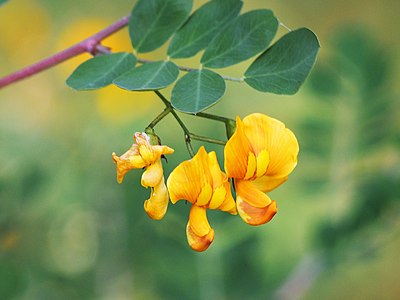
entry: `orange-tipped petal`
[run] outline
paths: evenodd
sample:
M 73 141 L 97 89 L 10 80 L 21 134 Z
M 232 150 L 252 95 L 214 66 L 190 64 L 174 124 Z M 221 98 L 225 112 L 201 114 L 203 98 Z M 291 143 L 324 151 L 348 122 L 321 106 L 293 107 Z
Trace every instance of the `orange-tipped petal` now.
M 197 236 L 202 237 L 206 235 L 210 232 L 211 228 L 206 215 L 206 208 L 197 206 L 198 205 L 192 205 L 189 215 L 189 224 L 191 228 L 193 231 Z
M 237 196 L 237 209 L 241 218 L 248 224 L 255 226 L 264 224 L 270 221 L 276 213 L 277 209 L 276 202 L 272 201 L 268 206 L 261 208 L 256 207 L 252 206 L 247 202 L 239 196 Z
M 192 203 L 195 203 L 203 187 L 207 184 L 212 184 L 212 180 L 209 168 L 208 167 L 208 156 L 203 146 L 201 147 L 195 156 L 190 160 L 183 162 L 174 169 L 167 180 L 167 185 L 170 195 L 171 202 L 175 203 L 179 200 L 184 199 Z
M 248 163 L 248 157 L 251 150 L 247 139 L 244 132 L 244 126 L 242 122 L 238 116 L 236 119 L 236 130 L 225 146 L 224 151 L 224 155 L 225 159 L 224 166 L 227 176 L 231 178 L 239 178 L 243 179 L 246 175 Z
M 168 192 L 164 182 L 164 178 L 163 176 L 158 185 L 153 188 L 149 199 L 144 202 L 144 209 L 150 218 L 154 220 L 161 220 L 166 213 L 169 201 Z
M 255 113 L 248 116 L 243 119 L 244 129 L 244 133 L 248 140 L 256 155 L 256 156 L 264 150 L 268 151 L 269 157 L 269 162 L 266 175 L 280 177 L 288 176 L 296 166 L 297 162 L 297 157 L 299 150 L 299 146 L 296 138 L 292 131 L 285 127 L 285 124 L 275 119 L 259 113 Z
M 148 166 L 145 171 L 142 175 L 141 179 L 141 183 L 143 187 L 154 187 L 159 184 L 162 179 L 163 181 L 163 170 L 162 166 L 161 159 L 158 159 L 156 162 Z
M 207 235 L 200 237 L 195 234 L 191 227 L 189 223 L 188 222 L 186 229 L 187 240 L 190 247 L 194 250 L 200 252 L 204 251 L 209 247 L 212 242 L 214 238 L 214 230 L 211 228 Z
M 255 207 L 262 208 L 267 206 L 271 203 L 271 199 L 264 193 L 259 190 L 253 185 L 251 181 L 241 180 L 235 180 L 235 185 L 237 196 L 238 198 L 239 196 L 250 205 Z

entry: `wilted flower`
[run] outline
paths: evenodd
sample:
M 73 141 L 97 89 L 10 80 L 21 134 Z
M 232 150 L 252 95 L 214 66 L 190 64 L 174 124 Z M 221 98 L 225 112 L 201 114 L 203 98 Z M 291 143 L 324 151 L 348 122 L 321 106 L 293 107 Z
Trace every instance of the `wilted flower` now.
M 236 203 L 239 214 L 244 221 L 251 225 L 260 225 L 270 221 L 277 211 L 276 202 L 272 200 L 264 193 L 272 190 L 287 180 L 289 175 L 296 166 L 299 147 L 296 137 L 283 123 L 275 119 L 259 113 L 255 113 L 244 118 L 242 122 L 238 116 L 236 121 L 237 125 L 236 131 L 227 143 L 224 150 L 225 162 L 225 169 L 227 176 L 234 179 L 234 183 L 237 196 Z
M 162 155 L 167 154 L 171 154 L 175 151 L 167 146 L 157 145 L 151 145 L 149 136 L 145 133 L 136 132 L 134 135 L 134 143 L 129 150 L 119 157 L 114 152 L 111 157 L 117 166 L 117 181 L 121 183 L 125 175 L 129 170 L 146 168 L 142 176 L 141 181 L 142 186 L 151 188 L 151 194 L 149 199 L 144 202 L 144 209 L 151 219 L 158 220 L 162 219 L 167 210 L 168 204 L 168 192 L 165 185 L 162 165 L 161 160 Z
M 209 223 L 206 214 L 206 209 L 215 209 L 228 212 L 232 214 L 237 214 L 234 200 L 231 193 L 230 186 L 227 176 L 220 169 L 215 152 L 207 153 L 204 147 L 201 147 L 195 156 L 190 160 L 183 162 L 173 170 L 167 181 L 171 202 L 175 204 L 179 200 L 186 200 L 192 203 L 186 230 L 187 238 L 189 244 L 191 248 L 197 251 L 203 251 L 207 249 L 214 239 L 214 232 Z

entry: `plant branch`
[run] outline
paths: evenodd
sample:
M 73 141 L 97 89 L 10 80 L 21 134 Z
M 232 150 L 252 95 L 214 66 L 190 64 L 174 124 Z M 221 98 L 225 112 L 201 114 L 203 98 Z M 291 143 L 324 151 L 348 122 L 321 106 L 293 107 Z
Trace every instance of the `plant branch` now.
M 50 68 L 78 55 L 88 52 L 94 55 L 98 53 L 108 53 L 109 49 L 100 44 L 102 40 L 123 28 L 128 24 L 130 16 L 126 16 L 104 29 L 82 41 L 66 49 L 40 61 L 4 77 L 0 79 L 0 89 L 6 86 Z
M 220 76 L 225 80 L 237 82 L 242 82 L 245 80 L 242 78 L 238 78 L 229 76 L 221 75 Z M 192 68 L 184 66 L 177 65 L 178 69 L 182 71 L 189 72 L 193 71 L 197 71 L 200 69 Z M 137 62 L 144 64 L 153 62 L 155 61 L 144 59 L 137 57 Z
M 184 131 L 185 143 L 189 153 L 192 157 L 194 156 L 194 152 L 193 148 L 191 144 L 191 136 L 190 132 L 183 122 L 179 117 L 172 106 L 170 102 L 157 90 L 154 91 L 157 95 L 163 102 L 167 108 L 174 117 L 179 124 L 183 131 Z

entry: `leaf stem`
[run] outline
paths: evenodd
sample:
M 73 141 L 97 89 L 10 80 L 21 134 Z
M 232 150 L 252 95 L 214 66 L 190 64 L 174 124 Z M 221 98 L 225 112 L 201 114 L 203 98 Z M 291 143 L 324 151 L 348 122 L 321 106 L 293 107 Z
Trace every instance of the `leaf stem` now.
M 190 135 L 191 139 L 195 140 L 202 141 L 210 143 L 212 143 L 220 145 L 225 145 L 226 143 L 226 141 L 224 141 L 207 137 L 202 136 L 191 133 Z
M 171 108 L 170 107 L 166 107 L 162 112 L 145 128 L 150 128 L 152 129 L 166 116 L 171 112 Z
M 155 92 L 164 103 L 174 117 L 177 121 L 185 133 L 186 134 L 189 136 L 190 136 L 190 132 L 189 131 L 183 122 L 179 117 L 172 106 L 170 102 L 157 90 L 155 90 Z
M 233 135 L 236 129 L 236 121 L 232 119 L 216 115 L 206 113 L 202 112 L 198 112 L 200 113 L 195 114 L 195 116 L 201 117 L 218 121 L 223 122 L 225 126 L 226 131 L 226 135 L 228 139 Z
M 100 53 L 104 54 L 109 52 L 108 48 L 100 44 L 102 40 L 123 28 L 128 24 L 130 16 L 125 16 L 119 20 L 104 29 L 80 42 L 66 49 L 40 61 L 15 72 L 8 75 L 0 79 L 0 89 L 6 86 L 50 68 L 78 55 L 82 54 L 86 52 L 90 53 L 93 55 Z
M 200 112 L 196 114 L 193 115 L 200 117 L 214 120 L 219 121 L 225 123 L 228 121 L 234 121 L 232 119 L 217 115 L 210 114 L 208 113 Z
M 291 32 L 292 30 L 282 22 L 280 21 L 279 20 L 279 25 L 286 29 L 288 32 Z
M 244 82 L 244 78 L 238 78 L 229 76 L 221 75 L 220 76 L 225 80 L 236 82 Z M 190 67 L 177 65 L 178 69 L 182 71 L 189 72 L 193 71 L 197 71 L 200 69 L 192 68 Z M 144 64 L 153 62 L 155 61 L 144 59 L 137 57 L 137 62 Z

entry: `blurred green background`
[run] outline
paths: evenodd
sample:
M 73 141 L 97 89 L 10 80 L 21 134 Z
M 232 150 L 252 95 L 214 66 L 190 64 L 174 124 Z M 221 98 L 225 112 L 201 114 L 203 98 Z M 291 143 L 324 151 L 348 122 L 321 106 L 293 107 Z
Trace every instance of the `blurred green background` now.
M 253 112 L 261 112 L 282 120 L 296 133 L 300 144 L 299 163 L 290 180 L 271 194 L 278 202 L 279 212 L 269 224 L 258 227 L 248 226 L 239 219 L 217 211 L 210 211 L 209 220 L 216 233 L 214 242 L 205 253 L 194 253 L 186 244 L 185 229 L 189 208 L 184 202 L 169 207 L 169 211 L 162 221 L 151 221 L 143 210 L 143 203 L 150 193 L 140 186 L 141 171 L 130 172 L 121 185 L 117 185 L 111 153 L 123 154 L 132 143 L 132 134 L 143 129 L 164 107 L 152 93 L 130 93 L 110 87 L 94 92 L 76 92 L 65 86 L 65 80 L 72 70 L 90 55 L 83 55 L 36 76 L 0 90 L 0 299 L 319 299 L 399 299 L 400 199 L 400 112 L 399 96 L 400 44 L 398 37 L 400 5 L 396 0 L 362 0 L 245 1 L 244 11 L 256 8 L 271 8 L 282 22 L 291 28 L 309 27 L 319 36 L 322 47 L 312 75 L 297 95 L 281 96 L 260 93 L 243 84 L 228 82 L 227 92 L 222 101 L 208 111 L 234 118 L 237 113 L 242 117 Z M 11 0 L 0 8 L 0 77 L 84 39 L 131 11 L 133 1 L 81 1 Z M 169 116 L 156 130 L 163 142 L 176 150 L 165 166 L 166 175 L 181 161 L 188 158 L 181 130 Z M 193 132 L 223 139 L 224 128 L 218 123 L 182 116 Z M 131 51 L 126 29 L 104 42 L 115 51 Z M 222 71 L 224 75 L 240 76 L 249 62 Z M 216 150 L 222 163 L 222 146 L 206 145 L 207 151 Z M 149 58 L 165 57 L 165 48 L 145 56 Z M 177 63 L 196 67 L 198 60 L 183 60 Z M 205 1 L 195 1 L 196 8 Z

